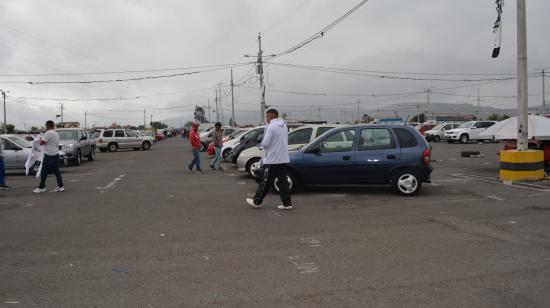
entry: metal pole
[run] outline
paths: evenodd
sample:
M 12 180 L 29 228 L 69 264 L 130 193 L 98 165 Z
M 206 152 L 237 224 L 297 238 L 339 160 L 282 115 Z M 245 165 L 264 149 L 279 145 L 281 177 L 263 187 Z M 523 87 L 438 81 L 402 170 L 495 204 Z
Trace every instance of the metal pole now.
M 61 111 L 60 113 L 61 119 L 61 123 L 64 123 L 63 110 L 63 103 L 60 103 L 61 107 Z
M 480 120 L 479 116 L 480 106 L 480 96 L 479 87 L 477 90 L 477 105 L 476 116 L 476 120 Z
M 430 103 L 430 90 L 428 87 L 427 92 L 427 114 L 425 121 L 425 122 L 429 122 L 431 110 Z
M 517 151 L 526 151 L 528 148 L 528 89 L 527 66 L 527 41 L 526 18 L 526 0 L 517 0 L 517 70 L 518 92 L 518 116 L 517 127 L 518 131 L 517 138 Z
M 87 113 L 85 110 L 84 114 L 85 118 L 85 129 L 87 129 Z
M 231 97 L 232 115 L 232 123 L 229 123 L 230 126 L 235 126 L 236 121 L 235 120 L 234 102 L 234 86 L 233 75 L 233 71 L 231 68 Z
M 542 69 L 542 103 L 543 111 L 546 112 L 546 108 L 545 91 L 545 69 Z
M 2 94 L 3 98 L 4 117 L 4 123 L 3 130 L 4 134 L 7 134 L 7 122 L 6 105 L 6 91 L 2 90 L 0 90 Z
M 361 123 L 360 122 L 360 100 L 357 100 L 357 124 Z
M 144 119 L 143 117 L 144 122 L 143 129 L 146 129 L 147 125 L 146 127 L 146 109 L 144 109 L 143 113 Z
M 260 119 L 260 123 L 264 123 L 264 116 L 266 107 L 265 102 L 265 89 L 264 85 L 263 68 L 263 53 L 261 45 L 261 33 L 259 33 L 258 38 L 259 47 L 257 65 L 257 72 L 260 76 L 260 97 L 261 107 L 260 112 L 261 110 Z

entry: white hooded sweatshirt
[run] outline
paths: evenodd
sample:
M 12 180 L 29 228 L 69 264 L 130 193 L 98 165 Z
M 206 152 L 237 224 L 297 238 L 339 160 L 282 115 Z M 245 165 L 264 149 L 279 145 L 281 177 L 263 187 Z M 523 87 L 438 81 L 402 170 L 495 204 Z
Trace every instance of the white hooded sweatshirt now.
M 263 148 L 265 153 L 262 163 L 267 165 L 272 164 L 280 164 L 289 163 L 288 144 L 288 130 L 284 121 L 278 118 L 277 118 L 270 121 L 270 122 L 265 129 L 261 144 L 262 148 Z

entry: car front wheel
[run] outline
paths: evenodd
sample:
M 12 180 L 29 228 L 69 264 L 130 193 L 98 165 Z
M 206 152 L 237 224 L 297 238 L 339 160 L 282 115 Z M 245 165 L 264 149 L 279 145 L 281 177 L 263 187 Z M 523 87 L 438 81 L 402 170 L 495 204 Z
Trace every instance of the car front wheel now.
M 432 138 L 434 142 L 440 142 L 441 138 L 439 136 L 435 136 Z
M 92 148 L 91 152 L 88 156 L 87 159 L 88 157 L 88 161 L 94 161 L 95 159 L 95 148 Z
M 399 194 L 405 196 L 413 196 L 418 194 L 421 188 L 422 183 L 418 176 L 413 172 L 406 170 L 398 172 L 394 177 L 393 182 L 394 187 Z
M 466 134 L 464 134 L 460 136 L 460 141 L 463 145 L 464 144 L 468 143 L 469 139 L 469 136 Z
M 81 163 L 81 154 L 80 150 L 77 150 L 75 154 L 75 156 L 73 160 L 73 163 L 75 166 L 79 166 Z
M 151 146 L 150 142 L 144 142 L 142 145 L 142 149 L 147 151 L 148 150 L 152 147 Z

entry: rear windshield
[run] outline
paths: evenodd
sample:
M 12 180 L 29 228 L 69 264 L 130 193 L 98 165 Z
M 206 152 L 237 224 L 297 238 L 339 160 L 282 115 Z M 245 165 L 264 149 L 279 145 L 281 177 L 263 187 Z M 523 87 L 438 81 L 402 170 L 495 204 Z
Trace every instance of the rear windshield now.
M 113 132 L 112 130 L 108 130 L 103 132 L 103 137 L 111 137 L 113 136 Z
M 399 128 L 394 128 L 394 131 L 396 135 L 399 142 L 401 148 L 406 148 L 415 147 L 418 145 L 417 140 L 413 134 L 409 131 L 407 129 Z

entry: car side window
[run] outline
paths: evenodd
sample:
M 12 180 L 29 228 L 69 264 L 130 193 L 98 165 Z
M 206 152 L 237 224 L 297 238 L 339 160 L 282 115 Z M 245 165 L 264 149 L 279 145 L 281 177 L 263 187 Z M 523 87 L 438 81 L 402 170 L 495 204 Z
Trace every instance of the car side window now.
M 103 137 L 113 137 L 113 131 L 111 130 L 107 130 L 103 132 Z
M 372 150 L 386 149 L 390 149 L 395 148 L 395 142 L 393 137 L 391 133 L 388 129 L 384 128 L 366 128 L 361 130 L 361 133 L 359 143 L 359 151 Z
M 348 152 L 352 150 L 353 146 L 353 142 L 355 134 L 355 129 L 349 129 L 351 130 L 339 131 L 331 134 L 325 138 L 320 142 L 320 153 L 341 152 Z
M 300 144 L 304 144 L 309 143 L 313 130 L 312 128 L 306 128 L 302 129 L 298 129 L 293 131 L 289 133 L 288 138 L 288 144 L 291 145 Z
M 398 140 L 401 148 L 405 148 L 416 147 L 418 144 L 417 140 L 413 134 L 414 133 L 412 133 L 406 129 L 400 128 L 394 128 L 394 132 L 397 137 Z
M 484 122 L 483 128 L 488 128 L 492 126 L 493 125 L 495 124 L 492 122 Z
M 135 131 L 131 131 L 129 130 L 127 131 L 126 132 L 128 137 L 138 137 L 137 133 Z
M 125 137 L 124 131 L 122 130 L 116 130 L 115 133 L 115 137 Z
M 334 128 L 335 127 L 318 127 L 317 130 L 315 138 L 316 136 L 316 138 L 320 136 L 330 130 Z
M 447 124 L 449 125 L 445 125 L 442 130 L 450 130 L 452 128 L 452 124 Z
M 17 146 L 13 143 L 7 140 L 3 139 L 2 138 L 3 148 L 5 150 L 14 150 L 19 147 Z

